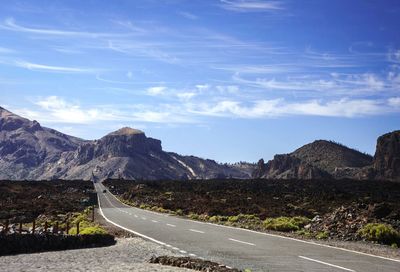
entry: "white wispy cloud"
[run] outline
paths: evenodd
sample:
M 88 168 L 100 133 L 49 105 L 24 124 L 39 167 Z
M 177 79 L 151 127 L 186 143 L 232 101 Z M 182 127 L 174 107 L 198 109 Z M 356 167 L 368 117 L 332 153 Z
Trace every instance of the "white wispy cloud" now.
M 290 93 L 294 92 L 299 95 L 303 94 L 318 96 L 356 96 L 360 97 L 375 94 L 389 96 L 397 93 L 400 82 L 400 73 L 393 69 L 382 75 L 371 73 L 335 73 L 311 75 L 306 73 L 298 73 L 294 76 L 281 77 L 277 78 L 275 75 L 259 77 L 245 77 L 237 73 L 233 74 L 232 79 L 239 84 L 250 86 L 254 88 L 260 88 L 272 91 L 286 91 Z
M 398 63 L 399 65 L 400 61 L 400 49 L 392 49 L 387 53 L 387 57 L 388 61 L 396 63 Z
M 144 56 L 164 62 L 172 64 L 176 64 L 180 62 L 180 59 L 174 55 L 163 50 L 161 50 L 159 44 L 152 42 L 135 41 L 123 39 L 116 40 L 108 40 L 108 49 L 117 52 L 133 56 Z
M 17 52 L 13 49 L 8 48 L 4 47 L 0 47 L 0 54 L 6 54 L 15 53 Z
M 44 121 L 50 122 L 65 123 L 85 124 L 94 122 L 99 121 L 112 121 L 124 119 L 125 118 L 116 112 L 104 109 L 95 107 L 91 108 L 83 108 L 77 103 L 71 103 L 59 97 L 55 96 L 48 96 L 35 101 L 35 104 L 39 106 L 43 110 L 47 113 Z M 28 112 L 28 116 L 33 114 Z
M 180 100 L 185 101 L 185 102 L 190 100 L 196 96 L 198 94 L 194 92 L 180 92 L 182 93 L 177 93 L 176 95 Z
M 102 122 L 111 122 L 109 123 L 122 122 L 128 125 L 130 122 L 145 123 L 163 123 L 167 124 L 180 123 L 195 123 L 196 121 L 192 116 L 186 115 L 179 106 L 175 105 L 161 104 L 157 107 L 153 105 L 134 104 L 132 105 L 115 105 L 111 104 L 107 105 L 83 106 L 81 103 L 68 101 L 63 98 L 56 96 L 49 96 L 35 99 L 32 103 L 40 108 L 38 109 L 15 109 L 15 112 L 28 118 L 37 120 L 41 122 L 52 124 L 80 124 L 84 125 Z
M 198 105 L 191 105 L 190 111 L 196 114 L 211 116 L 227 117 L 246 118 L 264 118 L 297 115 L 335 117 L 347 117 L 347 118 L 385 114 L 389 113 L 400 112 L 400 108 L 396 106 L 400 101 L 396 98 L 385 100 L 351 99 L 344 98 L 343 99 L 324 102 L 320 100 L 311 100 L 300 102 L 291 102 L 284 99 L 261 100 L 253 102 L 249 105 L 245 105 L 241 102 L 228 100 L 219 102 L 213 105 L 205 103 Z
M 167 88 L 164 86 L 154 86 L 156 87 L 151 87 L 147 89 L 147 94 L 152 96 L 156 96 L 164 94 L 164 92 L 165 92 Z
M 272 1 L 250 0 L 220 0 L 221 4 L 221 5 L 224 9 L 236 11 L 240 12 L 259 11 L 273 11 L 280 10 L 284 9 L 283 3 L 280 1 Z
M 392 97 L 394 98 L 389 98 L 388 101 L 388 103 L 390 106 L 400 108 L 400 97 Z
M 45 71 L 49 72 L 68 73 L 97 73 L 101 70 L 99 69 L 77 67 L 76 67 L 54 66 L 42 64 L 33 63 L 25 61 L 15 61 L 15 66 L 35 71 Z
M 134 122 L 138 124 L 149 123 L 171 124 L 188 123 L 203 123 L 209 117 L 248 119 L 275 118 L 290 116 L 313 116 L 351 118 L 400 113 L 400 97 L 392 97 L 388 99 L 358 99 L 344 98 L 336 100 L 327 100 L 317 99 L 298 101 L 293 101 L 282 98 L 257 100 L 250 102 L 244 102 L 237 100 L 219 100 L 215 102 L 209 101 L 202 102 L 182 99 L 175 103 L 147 104 L 131 104 L 127 105 L 121 104 L 97 105 L 83 105 L 78 101 L 68 101 L 63 98 L 55 96 L 37 98 L 33 103 L 37 108 L 13 109 L 16 113 L 31 119 L 37 120 L 46 124 L 67 125 L 84 125 L 100 123 L 105 124 L 121 123 L 128 124 Z
M 95 38 L 107 38 L 127 36 L 129 34 L 123 33 L 110 33 L 78 31 L 64 30 L 59 29 L 41 28 L 37 28 L 24 26 L 20 25 L 15 22 L 14 18 L 6 18 L 0 26 L 1 29 L 4 29 L 17 32 L 22 32 L 34 34 L 44 35 L 57 36 L 72 37 Z
M 185 18 L 192 20 L 197 20 L 199 17 L 196 15 L 192 13 L 184 11 L 181 11 L 177 13 Z

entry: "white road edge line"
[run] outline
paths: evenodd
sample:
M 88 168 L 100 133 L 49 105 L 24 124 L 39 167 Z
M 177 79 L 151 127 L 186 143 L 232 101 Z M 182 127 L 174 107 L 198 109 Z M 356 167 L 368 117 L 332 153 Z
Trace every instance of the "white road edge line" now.
M 342 248 L 334 246 L 322 244 L 310 241 L 301 240 L 296 238 L 288 237 L 275 234 L 267 233 L 246 229 L 235 227 L 216 224 L 207 222 L 203 222 L 189 219 L 184 219 L 186 220 L 200 224 L 204 224 L 211 225 L 224 228 L 234 229 L 258 234 L 268 236 L 284 239 L 300 242 L 317 246 L 329 248 L 343 251 L 357 254 L 366 256 L 373 257 L 386 260 L 400 263 L 400 259 L 395 259 L 376 255 L 368 253 L 361 252 L 344 248 Z
M 291 240 L 303 243 L 329 248 L 343 251 L 357 254 L 391 261 L 400 263 L 400 259 L 395 259 L 376 255 L 348 249 L 339 247 L 322 244 L 314 242 L 302 240 L 294 238 L 282 236 L 280 235 L 260 232 L 241 228 L 229 226 L 220 225 L 206 222 L 202 222 L 194 220 L 188 219 L 181 219 L 201 224 L 206 224 L 220 227 L 234 229 L 249 232 L 255 233 L 263 235 L 268 236 L 284 239 Z M 131 206 L 121 202 L 119 199 L 110 192 L 108 193 L 112 196 L 118 201 L 124 205 L 131 208 L 156 214 L 161 215 L 168 216 L 170 215 L 164 215 L 164 214 L 152 211 L 149 211 Z M 182 218 L 177 218 L 180 219 Z
M 112 221 L 105 216 L 101 207 L 100 202 L 99 195 L 98 198 L 98 203 L 100 212 L 104 219 L 108 222 L 118 227 L 134 234 L 151 241 L 164 246 L 167 244 L 163 242 L 137 232 L 122 226 Z M 106 196 L 105 198 L 108 200 Z
M 176 225 L 170 224 L 165 224 L 168 226 L 172 227 L 176 227 Z
M 179 250 L 179 252 L 183 254 L 187 254 L 187 252 L 183 250 Z
M 227 240 L 233 241 L 239 243 L 245 244 L 253 246 L 257 246 L 255 244 L 251 243 L 238 240 L 231 238 L 230 238 Z
M 193 229 L 189 229 L 189 231 L 196 232 L 196 233 L 200 233 L 204 234 L 206 232 L 202 231 Z
M 302 256 L 297 256 L 300 258 L 310 261 L 322 264 L 333 267 L 347 271 L 353 272 L 357 272 L 354 270 L 350 269 L 336 265 L 325 262 L 310 258 Z

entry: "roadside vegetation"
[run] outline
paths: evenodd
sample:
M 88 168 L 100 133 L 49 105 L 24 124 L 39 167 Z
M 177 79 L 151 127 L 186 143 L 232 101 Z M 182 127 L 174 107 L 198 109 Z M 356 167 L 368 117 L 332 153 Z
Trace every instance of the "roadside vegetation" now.
M 366 240 L 380 243 L 390 245 L 396 248 L 400 246 L 400 233 L 397 231 L 391 226 L 386 224 L 375 223 L 371 223 L 364 226 L 364 227 L 359 230 L 359 235 Z
M 148 210 L 180 216 L 195 220 L 260 231 L 274 231 L 287 233 L 291 236 L 322 240 L 329 239 L 352 241 L 362 240 L 391 245 L 395 248 L 399 243 L 396 237 L 399 233 L 400 207 L 398 200 L 400 193 L 400 184 L 381 181 L 377 182 L 371 181 L 367 183 L 349 180 L 309 180 L 305 181 L 297 180 L 204 180 L 183 182 L 179 181 L 127 181 L 109 180 L 104 183 L 121 201 L 129 205 Z

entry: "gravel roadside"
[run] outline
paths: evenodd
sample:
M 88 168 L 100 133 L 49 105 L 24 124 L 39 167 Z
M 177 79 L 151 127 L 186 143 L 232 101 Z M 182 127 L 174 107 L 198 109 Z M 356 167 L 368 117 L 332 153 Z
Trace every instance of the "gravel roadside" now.
M 194 271 L 191 270 L 147 263 L 152 256 L 170 255 L 168 256 L 181 256 L 173 252 L 154 243 L 146 241 L 141 238 L 135 237 L 132 238 L 118 238 L 116 245 L 108 247 L 49 252 L 30 254 L 25 254 L 0 257 L 0 271 L 8 272 L 9 271 L 24 271 L 28 272 L 37 271 L 94 271 L 98 272 L 107 271 L 160 271 L 164 272 L 183 271 Z
M 24 254 L 0 257 L 0 271 L 9 272 L 22 271 L 26 272 L 41 271 L 75 271 L 94 271 L 98 272 L 107 271 L 113 271 L 117 272 L 124 271 L 160 271 L 164 272 L 193 271 L 193 270 L 186 269 L 149 263 L 150 258 L 154 256 L 161 256 L 165 255 L 172 256 L 184 256 L 174 251 L 170 250 L 157 244 L 147 241 L 130 233 L 120 229 L 106 222 L 100 214 L 96 211 L 95 216 L 95 221 L 103 227 L 110 233 L 117 237 L 117 241 L 116 245 L 108 247 L 92 248 L 62 251 L 57 251 L 29 254 Z

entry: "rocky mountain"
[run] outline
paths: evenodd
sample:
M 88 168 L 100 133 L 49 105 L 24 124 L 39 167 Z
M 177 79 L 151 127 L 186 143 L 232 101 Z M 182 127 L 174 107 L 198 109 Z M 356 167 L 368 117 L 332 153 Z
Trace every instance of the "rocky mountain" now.
M 248 173 L 227 165 L 222 165 L 212 160 L 207 160 L 192 156 L 183 156 L 162 150 L 161 141 L 147 137 L 143 131 L 128 128 L 124 128 L 109 134 L 98 140 L 88 141 L 69 136 L 51 129 L 43 127 L 37 122 L 25 119 L 0 107 L 0 179 L 16 180 L 21 179 L 35 180 L 40 179 L 69 179 L 102 180 L 109 178 L 157 180 L 158 179 L 203 179 L 229 177 L 240 178 L 249 178 Z
M 396 131 L 384 135 L 378 138 L 376 152 L 374 157 L 331 141 L 318 140 L 304 146 L 288 154 L 275 155 L 274 158 L 266 163 L 261 159 L 258 163 L 257 169 L 251 174 L 255 178 L 278 179 L 311 179 L 328 178 L 341 179 L 345 178 L 358 179 L 383 179 L 400 181 L 400 131 Z
M 83 140 L 70 136 L 64 134 L 54 130 L 42 127 L 37 121 L 30 121 L 14 114 L 0 107 L 0 179 L 35 179 L 41 176 L 46 175 L 48 167 L 53 165 L 58 162 L 64 152 L 72 152 L 76 150 L 80 144 L 85 142 Z
M 384 179 L 400 179 L 400 130 L 385 134 L 379 137 L 377 141 L 376 152 L 374 158 L 374 165 L 373 165 L 375 172 L 377 178 Z

